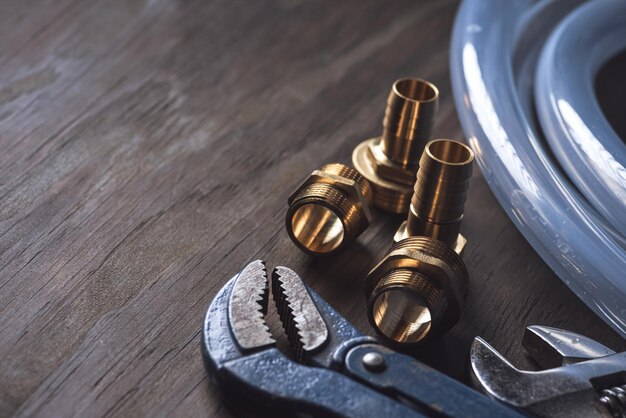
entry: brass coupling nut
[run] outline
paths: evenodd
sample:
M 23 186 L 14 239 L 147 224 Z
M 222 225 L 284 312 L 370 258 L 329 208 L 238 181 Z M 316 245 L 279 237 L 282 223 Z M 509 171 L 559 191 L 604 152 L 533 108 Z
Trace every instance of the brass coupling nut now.
M 307 178 L 292 194 L 288 200 L 289 207 L 286 216 L 286 228 L 291 239 L 301 250 L 307 253 L 317 255 L 328 255 L 338 251 L 357 238 L 369 225 L 371 221 L 370 207 L 373 199 L 371 187 L 367 180 L 354 169 L 342 164 L 326 164 L 319 170 L 315 170 Z
M 418 78 L 404 78 L 394 82 L 388 98 L 383 123 L 383 131 L 381 136 L 364 141 L 354 149 L 352 156 L 353 166 L 371 183 L 374 194 L 374 205 L 381 209 L 398 214 L 406 213 L 410 203 L 412 188 L 418 167 L 419 158 L 431 134 L 434 119 L 438 106 L 438 89 L 432 83 Z
M 427 236 L 441 241 L 454 249 L 457 253 L 461 253 L 466 243 L 466 239 L 459 233 L 463 217 L 466 198 L 472 174 L 472 166 L 474 155 L 471 149 L 462 143 L 446 139 L 437 139 L 429 142 L 426 146 L 421 158 L 407 219 L 400 227 L 394 238 L 396 242 L 410 236 Z
M 378 335 L 387 343 L 394 346 L 409 347 L 446 332 L 457 322 L 461 312 L 463 301 L 468 289 L 468 272 L 460 256 L 453 250 L 442 242 L 428 237 L 409 237 L 395 244 L 381 262 L 372 269 L 365 280 L 365 290 L 368 306 L 368 318 Z

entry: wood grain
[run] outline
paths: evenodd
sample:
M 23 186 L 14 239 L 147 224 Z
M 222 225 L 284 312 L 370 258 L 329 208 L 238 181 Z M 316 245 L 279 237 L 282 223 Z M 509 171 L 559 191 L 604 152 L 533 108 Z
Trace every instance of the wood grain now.
M 0 408 L 0 416 L 229 416 L 208 381 L 200 356 L 199 332 L 205 310 L 220 286 L 249 261 L 258 258 L 293 268 L 361 330 L 369 334 L 361 285 L 367 271 L 382 256 L 400 219 L 377 211 L 374 225 L 351 247 L 333 258 L 313 259 L 297 251 L 283 228 L 287 196 L 304 176 L 328 161 L 348 162 L 353 147 L 362 140 L 379 134 L 386 95 L 393 79 L 413 74 L 437 83 L 442 97 L 435 132 L 440 137 L 461 138 L 448 80 L 448 42 L 456 5 L 454 1 L 224 1 L 113 0 L 108 2 L 46 1 L 3 2 L 0 17 Z M 464 256 L 471 274 L 471 290 L 461 321 L 448 335 L 419 354 L 420 358 L 459 379 L 465 379 L 469 346 L 474 335 L 482 335 L 518 365 L 529 366 L 520 345 L 524 326 L 537 323 L 563 327 L 586 334 L 620 350 L 626 344 L 586 308 L 541 261 L 503 213 L 478 172 L 473 180 L 463 228 L 470 243 Z

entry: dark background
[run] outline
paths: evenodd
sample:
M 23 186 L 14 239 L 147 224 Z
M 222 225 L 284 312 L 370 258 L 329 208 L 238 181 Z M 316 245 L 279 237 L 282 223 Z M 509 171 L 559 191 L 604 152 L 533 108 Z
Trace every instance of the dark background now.
M 352 148 L 362 140 L 379 134 L 386 97 L 394 79 L 415 75 L 436 83 L 442 97 L 434 133 L 438 137 L 463 139 L 452 101 L 448 72 L 448 46 L 456 1 L 166 1 L 116 0 L 105 2 L 51 0 L 4 2 L 0 22 L 0 415 L 51 416 L 228 415 L 211 387 L 201 361 L 199 336 L 204 312 L 220 286 L 248 262 L 258 258 L 291 267 L 362 331 L 369 333 L 361 284 L 367 272 L 388 248 L 400 218 L 376 211 L 374 223 L 352 247 L 333 258 L 314 259 L 303 254 L 290 242 L 283 227 L 287 196 L 303 177 L 326 162 L 349 162 Z M 452 331 L 418 357 L 459 379 L 466 379 L 469 346 L 474 336 L 483 336 L 518 366 L 531 367 L 520 345 L 525 325 L 538 324 L 562 327 L 588 335 L 616 349 L 624 349 L 625 342 L 589 311 L 543 263 L 504 214 L 477 170 L 471 187 L 463 229 L 469 241 L 464 257 L 471 275 L 471 288 L 461 320 Z

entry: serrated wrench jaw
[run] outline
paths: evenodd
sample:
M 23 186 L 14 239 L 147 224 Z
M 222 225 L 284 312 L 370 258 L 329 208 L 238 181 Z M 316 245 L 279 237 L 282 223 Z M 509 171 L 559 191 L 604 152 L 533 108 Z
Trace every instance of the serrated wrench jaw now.
M 214 372 L 221 368 L 226 362 L 246 356 L 250 353 L 275 346 L 275 341 L 269 332 L 263 316 L 267 309 L 268 299 L 267 280 L 264 263 L 259 260 L 251 263 L 226 283 L 213 299 L 205 316 L 202 337 L 202 348 L 204 360 L 208 370 Z M 234 320 L 237 316 L 241 316 L 246 313 L 245 321 Z
M 267 273 L 265 263 L 261 260 L 256 260 L 247 265 L 239 274 L 235 281 L 228 306 L 230 327 L 237 343 L 242 350 L 253 350 L 275 345 L 275 341 L 266 323 L 264 316 L 267 312 L 269 292 Z
M 309 292 L 300 277 L 291 269 L 279 266 L 272 272 L 272 294 L 280 318 L 291 346 L 295 352 L 298 360 L 302 361 L 325 344 L 329 334 L 328 328 Z

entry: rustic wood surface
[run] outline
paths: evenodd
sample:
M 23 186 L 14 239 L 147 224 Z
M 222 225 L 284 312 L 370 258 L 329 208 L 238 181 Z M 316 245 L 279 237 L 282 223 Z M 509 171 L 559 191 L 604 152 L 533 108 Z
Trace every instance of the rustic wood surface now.
M 366 273 L 387 248 L 400 219 L 376 211 L 374 223 L 353 246 L 333 258 L 313 259 L 295 249 L 283 227 L 287 196 L 307 173 L 327 162 L 348 162 L 354 145 L 379 133 L 386 96 L 394 79 L 411 74 L 428 79 L 440 86 L 441 99 L 435 134 L 440 137 L 463 138 L 455 113 L 448 76 L 448 45 L 456 1 L 210 1 L 115 0 L 107 2 L 48 0 L 3 2 L 0 21 L 0 416 L 229 416 L 207 378 L 200 356 L 200 330 L 204 312 L 220 286 L 249 261 L 259 258 L 292 267 L 360 329 L 369 334 L 361 285 Z M 523 328 L 535 323 L 568 328 L 622 350 L 625 343 L 585 307 L 539 258 L 512 225 L 476 169 L 463 228 L 470 242 L 464 256 L 471 274 L 471 291 L 460 323 L 441 340 L 419 353 L 419 358 L 457 378 L 467 379 L 467 355 L 472 337 L 481 335 L 519 366 L 531 366 L 520 345 Z

